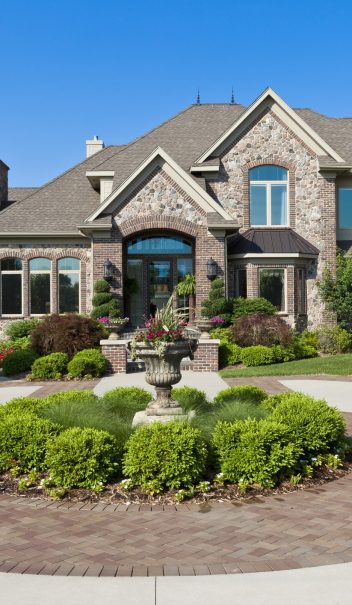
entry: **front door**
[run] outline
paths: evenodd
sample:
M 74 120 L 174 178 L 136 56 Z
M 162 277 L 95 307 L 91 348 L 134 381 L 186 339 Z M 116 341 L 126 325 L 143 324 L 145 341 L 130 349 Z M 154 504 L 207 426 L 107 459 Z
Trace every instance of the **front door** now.
M 150 315 L 154 316 L 156 311 L 162 309 L 166 304 L 172 293 L 172 285 L 171 264 L 171 260 L 164 260 L 154 259 L 148 262 L 148 279 L 149 301 L 149 311 Z

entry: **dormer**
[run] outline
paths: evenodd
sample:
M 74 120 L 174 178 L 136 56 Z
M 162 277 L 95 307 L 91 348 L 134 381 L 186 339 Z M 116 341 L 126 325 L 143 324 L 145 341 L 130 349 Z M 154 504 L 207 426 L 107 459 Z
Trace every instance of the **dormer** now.
M 94 170 L 92 171 L 86 171 L 86 175 L 92 186 L 96 191 L 100 192 L 100 204 L 110 195 L 112 191 L 114 175 L 114 171 L 98 171 Z

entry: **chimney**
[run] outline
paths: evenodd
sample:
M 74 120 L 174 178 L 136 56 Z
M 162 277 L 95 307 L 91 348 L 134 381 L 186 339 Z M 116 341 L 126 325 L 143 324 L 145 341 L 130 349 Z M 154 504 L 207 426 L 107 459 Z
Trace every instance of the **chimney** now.
M 0 160 L 0 207 L 8 201 L 8 172 L 9 168 L 4 162 Z
M 104 148 L 104 143 L 102 139 L 101 141 L 97 135 L 95 135 L 92 140 L 86 140 L 86 157 L 88 158 Z

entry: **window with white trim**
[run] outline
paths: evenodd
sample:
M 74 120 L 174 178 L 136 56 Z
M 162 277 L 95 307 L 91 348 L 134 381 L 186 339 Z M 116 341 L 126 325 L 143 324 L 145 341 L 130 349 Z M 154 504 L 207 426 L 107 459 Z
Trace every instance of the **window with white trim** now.
M 276 307 L 278 312 L 286 312 L 286 269 L 276 268 L 278 269 L 259 269 L 259 286 L 260 296 L 268 300 Z
M 40 315 L 49 314 L 51 309 L 51 263 L 50 259 L 38 257 L 29 261 L 30 282 L 30 315 Z
M 251 226 L 288 226 L 288 171 L 280 166 L 270 165 L 264 165 L 252 168 L 249 172 L 250 216 L 250 222 Z
M 23 313 L 22 303 L 23 299 L 22 293 L 23 285 L 23 270 L 22 262 L 20 259 L 12 257 L 1 260 L 0 264 L 1 272 L 1 313 L 3 316 L 22 315 Z
M 58 289 L 58 301 L 59 313 L 75 312 L 79 312 L 80 304 L 80 260 L 72 257 L 58 259 L 58 276 L 59 280 Z

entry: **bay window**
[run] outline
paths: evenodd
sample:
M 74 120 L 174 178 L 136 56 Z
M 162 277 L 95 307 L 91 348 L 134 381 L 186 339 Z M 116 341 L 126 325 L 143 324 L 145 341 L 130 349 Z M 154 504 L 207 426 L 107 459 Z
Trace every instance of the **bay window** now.
M 288 171 L 278 166 L 270 165 L 264 165 L 253 168 L 249 171 L 249 182 L 250 186 L 249 190 L 250 198 L 250 222 L 251 226 L 288 226 Z
M 279 312 L 286 312 L 286 298 L 285 277 L 286 271 L 283 269 L 277 268 L 279 269 L 259 269 L 259 282 L 260 296 L 268 300 L 276 307 Z

